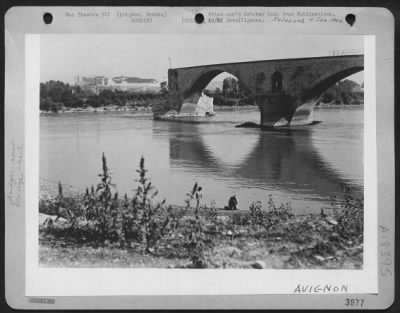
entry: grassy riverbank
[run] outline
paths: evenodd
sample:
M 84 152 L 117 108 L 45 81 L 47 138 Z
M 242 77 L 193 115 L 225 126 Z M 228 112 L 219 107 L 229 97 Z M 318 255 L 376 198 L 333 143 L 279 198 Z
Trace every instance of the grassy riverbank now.
M 103 157 L 103 168 L 97 188 L 89 188 L 83 193 L 60 184 L 55 186 L 50 182 L 41 181 L 41 198 L 39 204 L 40 219 L 39 232 L 39 251 L 40 265 L 47 267 L 144 267 L 177 268 L 333 268 L 360 269 L 363 264 L 363 202 L 346 194 L 343 200 L 333 201 L 332 207 L 321 210 L 321 214 L 295 215 L 290 204 L 276 205 L 271 197 L 264 208 L 261 202 L 254 202 L 248 210 L 234 211 L 227 211 L 204 205 L 198 196 L 199 186 L 188 187 L 186 206 L 182 207 L 152 201 L 157 192 L 146 176 L 147 170 L 142 159 L 139 166 L 136 192 L 132 195 L 120 196 L 114 192 L 109 169 L 105 157 Z

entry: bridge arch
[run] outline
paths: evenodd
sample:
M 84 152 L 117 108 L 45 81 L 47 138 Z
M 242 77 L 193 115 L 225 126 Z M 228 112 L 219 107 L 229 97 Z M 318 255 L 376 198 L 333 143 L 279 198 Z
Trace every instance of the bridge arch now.
M 214 78 L 223 73 L 225 73 L 229 74 L 233 76 L 244 85 L 244 82 L 242 81 L 240 73 L 224 68 L 211 68 L 213 69 L 208 69 L 203 71 L 195 78 L 193 83 L 191 85 L 183 94 L 184 98 L 188 98 L 191 97 L 196 94 L 200 94 Z
M 318 98 L 330 87 L 336 83 L 347 77 L 364 70 L 364 66 L 354 66 L 334 73 L 330 73 L 320 78 L 308 92 L 303 95 L 303 100 L 308 100 Z
M 313 113 L 314 107 L 321 97 L 325 91 L 336 83 L 345 78 L 363 70 L 365 68 L 362 66 L 351 66 L 353 67 L 346 68 L 333 73 L 331 72 L 323 76 L 316 82 L 313 85 L 309 90 L 306 90 L 300 98 L 300 104 L 295 110 L 290 120 L 290 125 L 303 125 L 305 120 L 307 124 L 312 123 L 313 119 Z

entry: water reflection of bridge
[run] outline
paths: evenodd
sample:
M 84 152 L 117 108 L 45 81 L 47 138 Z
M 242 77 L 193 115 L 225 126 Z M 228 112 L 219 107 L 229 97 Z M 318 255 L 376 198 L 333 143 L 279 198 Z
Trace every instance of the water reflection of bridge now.
M 169 123 L 169 135 L 170 161 L 172 166 L 176 165 L 209 172 L 218 177 L 230 177 L 234 180 L 245 180 L 249 186 L 255 186 L 301 194 L 312 194 L 316 196 L 326 198 L 334 194 L 342 195 L 344 186 L 350 186 L 353 193 L 358 196 L 362 194 L 362 186 L 355 185 L 340 175 L 318 152 L 312 142 L 312 131 L 308 130 L 268 131 L 232 129 L 243 133 L 236 135 L 217 134 L 208 132 L 203 125 L 176 123 Z M 250 143 L 244 146 L 243 142 Z

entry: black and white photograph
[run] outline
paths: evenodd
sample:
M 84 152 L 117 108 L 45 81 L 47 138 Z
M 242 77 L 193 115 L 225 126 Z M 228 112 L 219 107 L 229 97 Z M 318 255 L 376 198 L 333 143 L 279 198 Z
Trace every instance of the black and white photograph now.
M 38 259 L 40 268 L 152 268 L 175 269 L 316 269 L 363 270 L 364 263 L 364 36 L 356 35 L 220 34 L 175 35 L 171 34 L 95 34 L 45 34 L 40 36 L 40 75 L 39 110 L 39 140 Z
M 389 307 L 394 298 L 394 231 L 395 227 L 394 174 L 394 17 L 386 8 L 339 7 L 11 7 L 5 14 L 5 259 L 6 300 L 12 308 L 24 309 L 171 309 L 202 308 L 239 309 L 380 309 Z

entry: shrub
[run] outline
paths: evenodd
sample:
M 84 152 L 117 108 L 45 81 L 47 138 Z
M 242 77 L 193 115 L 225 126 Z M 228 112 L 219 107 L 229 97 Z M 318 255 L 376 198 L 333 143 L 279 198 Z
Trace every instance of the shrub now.
M 164 217 L 162 213 L 164 208 L 165 200 L 161 203 L 153 206 L 152 201 L 157 195 L 159 191 L 154 187 L 146 176 L 147 170 L 144 165 L 144 158 L 142 157 L 140 161 L 139 168 L 137 171 L 139 174 L 139 178 L 135 181 L 140 182 L 133 199 L 133 208 L 134 216 L 140 225 L 134 225 L 140 228 L 141 232 L 141 241 L 146 245 L 146 251 L 150 251 L 150 248 L 162 237 L 164 230 L 168 223 L 164 221 Z
M 250 220 L 252 225 L 262 225 L 264 221 L 264 214 L 263 214 L 261 201 L 257 201 L 252 203 L 249 209 L 250 211 Z
M 362 252 L 363 234 L 363 223 L 364 217 L 363 201 L 356 199 L 346 193 L 343 201 L 336 200 L 332 202 L 330 210 L 321 210 L 320 219 L 308 217 L 300 223 L 296 223 L 286 230 L 286 237 L 293 242 L 298 244 L 297 248 L 291 252 L 291 262 L 298 266 L 303 262 L 313 262 L 320 265 L 327 260 L 331 259 L 332 257 L 339 258 L 336 253 L 340 251 L 339 255 L 345 255 L 349 248 L 355 248 L 356 253 Z M 310 256 L 318 256 L 318 260 L 314 261 Z M 324 211 L 331 211 L 327 213 Z
M 196 181 L 191 191 L 192 192 L 187 193 L 187 197 L 186 202 L 187 203 L 186 212 L 190 207 L 191 200 L 196 197 L 196 207 L 194 211 L 194 218 L 190 218 L 187 220 L 188 226 L 185 230 L 185 236 L 184 234 L 185 241 L 184 245 L 186 248 L 193 267 L 198 268 L 205 268 L 208 266 L 206 257 L 205 252 L 206 248 L 210 247 L 210 242 L 204 232 L 204 223 L 199 214 L 200 201 L 200 197 L 198 193 L 201 191 L 201 188 Z
M 364 204 L 363 200 L 354 198 L 350 195 L 344 195 L 344 201 L 338 204 L 336 203 L 333 204 L 332 217 L 337 221 L 336 230 L 339 233 L 340 237 L 357 244 L 361 243 L 363 240 L 364 216 Z
M 216 225 L 218 221 L 218 217 L 217 210 L 215 206 L 215 202 L 213 200 L 210 207 L 205 206 L 202 208 L 205 213 L 205 220 L 212 223 L 212 224 Z
M 112 178 L 108 167 L 105 155 L 103 152 L 102 159 L 102 172 L 98 175 L 101 179 L 101 182 L 97 184 L 96 193 L 96 199 L 94 219 L 96 230 L 100 238 L 103 242 L 114 235 L 116 231 L 115 226 L 115 207 L 118 197 L 116 193 L 113 198 L 111 189 L 115 187 L 111 182 Z
M 282 221 L 286 221 L 294 216 L 290 203 L 282 204 L 278 207 L 275 204 L 270 194 L 268 201 L 268 211 L 263 210 L 262 205 L 260 201 L 254 202 L 251 205 L 249 209 L 250 211 L 250 221 L 253 226 L 258 225 L 262 226 L 267 229 L 274 225 L 281 223 Z
M 190 225 L 189 230 L 186 236 L 185 245 L 187 249 L 189 257 L 192 263 L 193 267 L 198 268 L 205 268 L 208 266 L 206 261 L 205 250 L 207 246 L 207 241 L 206 236 L 203 229 L 202 221 L 198 218 L 189 220 Z

